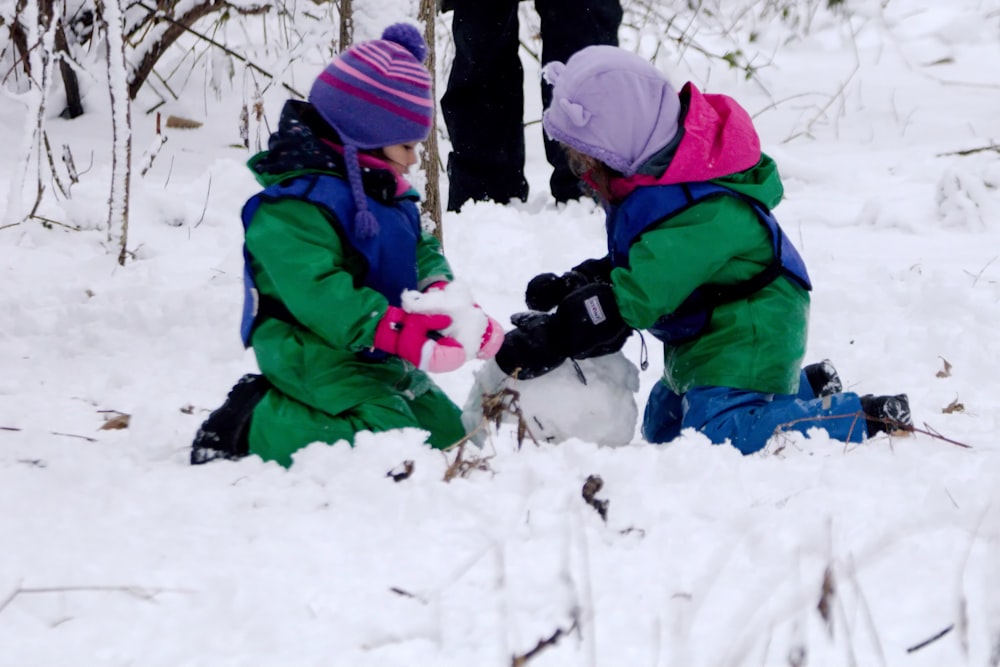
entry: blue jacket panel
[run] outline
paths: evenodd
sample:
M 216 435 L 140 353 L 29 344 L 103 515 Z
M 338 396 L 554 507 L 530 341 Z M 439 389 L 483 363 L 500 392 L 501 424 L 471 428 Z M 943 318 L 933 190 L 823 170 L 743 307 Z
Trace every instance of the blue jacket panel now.
M 664 315 L 648 330 L 664 343 L 675 345 L 692 340 L 704 332 L 710 320 L 712 311 L 716 305 L 746 298 L 769 284 L 779 276 L 786 275 L 808 291 L 812 287 L 804 261 L 767 207 L 755 199 L 720 185 L 708 182 L 643 187 L 636 190 L 622 204 L 609 209 L 606 223 L 610 257 L 615 267 L 627 267 L 629 250 L 632 244 L 644 231 L 673 217 L 709 198 L 727 196 L 738 198 L 752 207 L 760 222 L 768 231 L 772 242 L 773 260 L 764 270 L 744 282 L 730 285 L 708 284 L 700 286 L 672 313 Z
M 368 209 L 379 219 L 380 231 L 372 236 L 363 236 L 355 233 L 353 222 L 357 210 L 348 182 L 338 177 L 325 174 L 309 174 L 271 185 L 247 201 L 242 210 L 241 217 L 245 229 L 252 223 L 255 213 L 262 204 L 290 198 L 314 204 L 325 211 L 332 224 L 345 242 L 363 257 L 368 266 L 361 283 L 378 291 L 394 306 L 399 306 L 402 291 L 417 288 L 417 271 L 413 260 L 421 233 L 419 212 L 415 203 L 409 199 L 397 200 L 388 205 L 369 197 L 367 201 Z M 241 336 L 245 346 L 249 346 L 250 336 L 260 316 L 271 315 L 288 319 L 292 315 L 284 313 L 282 304 L 268 304 L 262 308 L 247 249 L 244 245 L 244 304 L 241 325 Z

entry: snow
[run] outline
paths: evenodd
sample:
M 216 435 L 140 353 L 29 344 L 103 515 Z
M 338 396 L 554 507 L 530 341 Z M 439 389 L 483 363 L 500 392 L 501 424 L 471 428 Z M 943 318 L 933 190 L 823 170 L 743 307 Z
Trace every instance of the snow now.
M 483 445 L 443 454 L 424 445 L 421 431 L 360 435 L 356 447 L 310 445 L 287 470 L 255 458 L 190 467 L 187 450 L 197 426 L 255 361 L 240 345 L 241 204 L 257 188 L 245 166 L 238 119 L 252 81 L 261 84 L 264 137 L 287 93 L 261 76 L 227 82 L 188 63 L 178 69 L 189 85 L 157 111 L 201 120 L 199 130 L 171 129 L 145 177 L 132 173 L 128 263 L 119 267 L 117 236 L 107 231 L 112 152 L 109 99 L 99 58 L 85 87 L 85 116 L 61 120 L 54 85 L 45 120 L 54 151 L 69 144 L 81 176 L 68 201 L 53 195 L 47 164 L 23 161 L 37 100 L 11 88 L 0 101 L 0 191 L 4 194 L 0 243 L 0 663 L 20 666 L 335 665 L 508 665 L 519 655 L 532 665 L 989 665 L 1000 643 L 1000 512 L 1000 408 L 1000 173 L 998 101 L 1000 6 L 996 0 L 890 3 L 858 0 L 837 13 L 807 2 L 798 30 L 757 8 L 690 33 L 703 50 L 720 53 L 739 44 L 759 68 L 752 77 L 692 47 L 679 51 L 653 19 L 642 35 L 623 30 L 623 43 L 652 55 L 675 82 L 733 95 L 750 111 L 785 180 L 787 198 L 775 212 L 804 255 L 815 285 L 807 360 L 832 359 L 850 391 L 909 394 L 919 434 L 846 445 L 818 432 L 785 435 L 749 458 L 690 431 L 663 447 L 643 443 L 635 421 L 662 368 L 661 351 L 651 344 L 646 371 L 637 335 L 607 365 L 615 386 L 587 366 L 584 386 L 570 367 L 518 386 L 523 410 L 553 423 L 520 442 L 512 421 L 484 429 Z M 484 311 L 505 324 L 523 307 L 523 286 L 539 271 L 561 271 L 604 252 L 602 215 L 589 201 L 557 207 L 546 195 L 548 171 L 541 145 L 536 61 L 525 56 L 530 199 L 507 207 L 479 203 L 444 218 L 445 249 L 454 269 Z M 321 67 L 335 29 L 300 23 L 295 60 L 263 47 L 264 31 L 227 29 L 231 44 L 302 90 Z M 462 406 L 496 379 L 489 364 L 476 360 L 436 381 Z M 156 95 L 147 93 L 132 108 L 135 146 L 154 145 Z M 34 199 L 37 172 L 48 189 L 40 214 L 56 224 L 20 220 Z M 594 497 L 608 502 L 606 522 L 583 497 L 584 482 L 595 474 L 604 484 Z M 374 11 L 364 19 L 385 25 L 402 17 Z M 448 48 L 447 17 L 437 31 Z

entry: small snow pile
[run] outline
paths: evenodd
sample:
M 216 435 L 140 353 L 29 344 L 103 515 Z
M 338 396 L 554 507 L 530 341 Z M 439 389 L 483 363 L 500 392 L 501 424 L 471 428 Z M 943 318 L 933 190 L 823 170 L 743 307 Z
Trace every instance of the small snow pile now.
M 504 388 L 517 392 L 519 405 L 532 435 L 540 442 L 558 443 L 574 438 L 606 446 L 622 446 L 631 442 L 635 433 L 638 411 L 635 395 L 639 388 L 639 369 L 620 351 L 609 355 L 576 361 L 579 371 L 572 361 L 567 361 L 545 375 L 529 380 L 518 380 L 507 376 L 492 359 L 475 373 L 473 386 L 463 409 L 463 422 L 467 430 L 473 431 L 483 420 L 483 395 L 491 395 Z M 504 421 L 516 422 L 514 414 L 505 414 Z
M 969 171 L 956 168 L 945 169 L 939 181 L 936 196 L 936 201 L 939 216 L 945 226 L 966 229 L 974 231 L 983 231 L 988 228 L 991 220 L 995 219 L 997 210 L 994 205 L 989 182 L 985 176 L 980 176 Z

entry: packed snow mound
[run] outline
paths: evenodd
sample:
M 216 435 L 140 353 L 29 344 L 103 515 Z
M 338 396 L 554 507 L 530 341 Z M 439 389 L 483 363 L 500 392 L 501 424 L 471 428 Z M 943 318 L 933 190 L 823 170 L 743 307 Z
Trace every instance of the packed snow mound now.
M 468 431 L 474 430 L 483 420 L 483 396 L 493 394 L 505 388 L 517 392 L 519 405 L 532 435 L 540 442 L 558 443 L 574 438 L 606 446 L 622 446 L 631 442 L 635 434 L 638 412 L 635 394 L 639 388 L 639 369 L 621 352 L 575 362 L 567 361 L 547 374 L 528 380 L 517 380 L 506 375 L 492 359 L 474 374 L 474 382 L 463 410 L 463 423 Z M 516 422 L 517 418 L 511 413 L 505 413 L 503 422 Z

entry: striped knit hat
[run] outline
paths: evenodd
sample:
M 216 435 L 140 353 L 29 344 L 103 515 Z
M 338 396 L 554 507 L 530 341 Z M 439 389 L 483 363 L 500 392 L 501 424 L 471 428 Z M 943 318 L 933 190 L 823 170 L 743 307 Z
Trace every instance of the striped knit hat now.
M 355 218 L 356 231 L 363 236 L 373 236 L 378 230 L 377 221 L 367 208 L 357 156 L 358 149 L 373 149 L 397 144 L 422 142 L 430 132 L 434 104 L 432 99 L 430 74 L 422 63 L 426 55 L 427 47 L 419 31 L 413 25 L 398 23 L 386 28 L 380 39 L 354 45 L 334 59 L 315 80 L 309 94 L 309 101 L 325 121 L 336 130 L 343 143 L 348 177 L 358 211 Z

